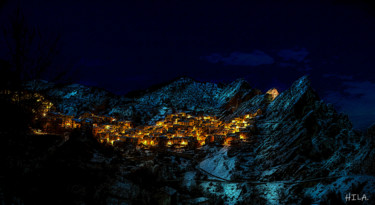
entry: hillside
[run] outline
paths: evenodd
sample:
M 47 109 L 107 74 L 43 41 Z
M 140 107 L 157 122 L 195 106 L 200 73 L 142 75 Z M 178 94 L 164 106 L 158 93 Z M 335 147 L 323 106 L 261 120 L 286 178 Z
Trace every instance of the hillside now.
M 363 203 L 372 204 L 375 197 L 375 150 L 375 135 L 371 127 L 366 134 L 354 130 L 346 114 L 337 113 L 332 106 L 322 101 L 312 87 L 307 77 L 302 77 L 278 96 L 271 96 L 274 91 L 263 94 L 258 90 L 250 87 L 247 82 L 240 80 L 221 86 L 211 83 L 197 82 L 188 78 L 183 78 L 134 98 L 116 96 L 104 90 L 76 85 L 57 86 L 51 83 L 39 81 L 33 89 L 43 94 L 55 104 L 57 110 L 65 114 L 77 116 L 85 112 L 93 112 L 103 115 L 110 115 L 136 122 L 140 125 L 152 124 L 172 113 L 185 112 L 194 115 L 214 115 L 226 122 L 248 113 L 260 113 L 254 118 L 250 140 L 238 145 L 207 144 L 199 148 L 176 151 L 171 148 L 161 149 L 156 148 L 144 149 L 130 144 L 114 148 L 98 143 L 88 131 L 74 132 L 66 143 L 58 141 L 52 145 L 49 152 L 38 154 L 36 158 L 30 159 L 30 167 L 26 175 L 21 175 L 28 181 L 37 176 L 45 180 L 43 173 L 56 172 L 70 180 L 58 180 L 58 183 L 38 184 L 28 183 L 21 195 L 17 195 L 17 185 L 11 193 L 12 199 L 28 202 L 45 192 L 53 194 L 47 187 L 57 187 L 70 198 L 56 202 L 63 204 L 67 202 L 105 204 L 192 204 L 339 204 L 345 203 L 347 194 L 357 194 L 361 197 L 365 196 Z M 18 177 L 19 165 L 11 164 L 10 171 L 5 173 L 12 177 Z M 5 161 L 21 156 L 5 153 Z M 10 148 L 21 142 L 18 138 L 18 143 L 12 142 Z M 78 191 L 71 192 L 72 187 L 78 187 Z M 36 151 L 28 147 L 30 154 Z M 93 183 L 98 189 L 92 189 Z M 33 141 L 33 136 L 26 139 Z M 74 175 L 77 170 L 80 176 Z M 24 185 L 21 179 L 19 186 Z

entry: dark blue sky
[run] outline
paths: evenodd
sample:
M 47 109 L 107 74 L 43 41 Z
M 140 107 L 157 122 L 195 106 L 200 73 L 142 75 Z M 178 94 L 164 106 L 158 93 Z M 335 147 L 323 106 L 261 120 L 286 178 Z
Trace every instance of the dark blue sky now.
M 60 1 L 48 0 L 27 0 L 20 3 L 29 23 L 38 26 L 43 30 L 61 33 L 61 52 L 52 69 L 71 68 L 70 77 L 74 82 L 101 87 L 122 95 L 132 90 L 144 89 L 152 85 L 170 80 L 179 76 L 186 75 L 202 81 L 221 82 L 229 82 L 238 78 L 245 78 L 252 85 L 263 90 L 274 87 L 284 90 L 296 79 L 306 74 L 310 75 L 314 87 L 323 99 L 334 104 L 341 111 L 348 113 L 356 126 L 362 128 L 375 122 L 375 77 L 374 72 L 375 60 L 374 56 L 375 38 L 375 13 L 372 6 L 363 1 L 289 1 L 283 2 L 266 0 L 257 2 L 233 1 L 202 2 L 198 1 L 138 1 L 132 3 L 118 0 L 99 1 L 71 0 Z M 9 1 L 1 7 L 0 21 L 4 23 L 15 7 L 14 1 Z M 6 48 L 1 46 L 0 55 L 6 59 Z

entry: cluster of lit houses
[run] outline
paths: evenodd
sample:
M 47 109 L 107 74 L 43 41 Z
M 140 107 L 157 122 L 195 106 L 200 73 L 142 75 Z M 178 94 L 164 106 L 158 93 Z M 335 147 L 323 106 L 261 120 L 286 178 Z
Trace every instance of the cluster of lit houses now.
M 207 144 L 234 145 L 251 141 L 251 135 L 255 130 L 254 121 L 257 116 L 261 114 L 260 109 L 255 113 L 250 113 L 234 119 L 230 122 L 224 122 L 212 116 L 193 116 L 183 112 L 166 116 L 164 120 L 156 122 L 156 124 L 151 126 L 140 126 L 134 127 L 131 121 L 121 121 L 109 116 L 100 116 L 89 113 L 85 113 L 77 118 L 73 116 L 65 115 L 54 112 L 52 103 L 44 99 L 41 95 L 35 93 L 33 94 L 13 95 L 13 101 L 34 98 L 40 105 L 38 109 L 32 111 L 38 113 L 34 119 L 39 123 L 39 129 L 33 129 L 35 134 L 47 134 L 45 133 L 65 134 L 74 129 L 79 128 L 86 124 L 92 127 L 93 135 L 102 143 L 107 143 L 116 146 L 131 144 L 145 148 L 156 147 L 189 148 L 196 148 Z M 278 94 L 277 89 L 268 91 L 272 101 Z
M 233 145 L 250 141 L 251 133 L 255 130 L 254 123 L 254 118 L 261 112 L 259 111 L 256 113 L 250 114 L 234 119 L 230 122 L 224 122 L 212 116 L 195 116 L 185 113 L 179 113 L 166 116 L 164 120 L 156 122 L 156 124 L 151 126 L 142 126 L 134 127 L 130 121 L 120 121 L 108 116 L 98 116 L 91 113 L 86 113 L 77 118 L 52 112 L 48 112 L 41 120 L 43 125 L 41 133 L 62 133 L 72 129 L 81 127 L 84 124 L 89 124 L 92 126 L 93 134 L 101 143 L 107 143 L 116 146 L 131 144 L 145 148 L 156 147 L 189 148 L 196 148 L 208 144 Z
M 41 113 L 36 119 L 40 125 L 39 129 L 33 129 L 35 134 L 45 134 L 49 133 L 62 134 L 66 133 L 76 128 L 80 128 L 84 125 L 89 125 L 92 129 L 93 135 L 102 143 L 107 143 L 116 146 L 131 144 L 145 148 L 156 147 L 189 148 L 195 148 L 208 144 L 233 145 L 250 141 L 251 133 L 255 130 L 254 123 L 255 117 L 260 114 L 260 110 L 256 113 L 248 114 L 234 119 L 230 122 L 224 122 L 212 116 L 193 116 L 189 114 L 181 112 L 181 113 L 167 115 L 164 120 L 155 122 L 157 124 L 150 126 L 140 126 L 134 127 L 131 121 L 121 121 L 109 116 L 100 116 L 89 113 L 85 113 L 78 117 L 60 114 L 51 110 L 52 103 L 45 101 L 40 108 Z

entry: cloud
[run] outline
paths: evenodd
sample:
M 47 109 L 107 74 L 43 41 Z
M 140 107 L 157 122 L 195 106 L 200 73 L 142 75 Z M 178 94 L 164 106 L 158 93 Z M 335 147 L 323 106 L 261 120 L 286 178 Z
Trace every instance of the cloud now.
M 346 75 L 330 74 L 324 74 L 323 77 L 326 78 L 334 78 L 342 80 L 352 80 L 353 78 L 353 76 Z
M 375 96 L 374 92 L 375 88 L 375 84 L 369 81 L 365 81 L 361 82 L 357 81 L 358 82 L 344 82 L 343 84 L 346 88 L 340 92 L 336 92 L 330 91 L 326 97 L 326 100 L 339 106 L 339 110 L 343 112 L 348 114 L 352 122 L 356 128 L 366 128 L 375 122 Z
M 216 53 L 214 53 L 208 56 L 204 57 L 204 59 L 211 63 L 217 63 L 221 62 L 225 64 L 226 65 L 247 66 L 256 66 L 268 64 L 272 64 L 274 63 L 274 59 L 270 56 L 263 52 L 258 50 L 256 50 L 251 53 L 234 52 L 230 54 L 231 55 L 225 57 L 220 54 Z
M 300 62 L 304 61 L 306 57 L 307 57 L 309 53 L 305 48 L 300 48 L 302 49 L 284 49 L 279 51 L 277 55 L 283 59 L 283 60 L 288 61 L 294 60 L 295 61 Z

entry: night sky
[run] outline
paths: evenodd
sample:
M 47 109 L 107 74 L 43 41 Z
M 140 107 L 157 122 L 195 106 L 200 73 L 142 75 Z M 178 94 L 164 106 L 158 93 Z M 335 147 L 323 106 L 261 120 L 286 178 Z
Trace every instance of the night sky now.
M 203 3 L 199 1 L 119 1 L 111 0 L 104 1 L 86 0 L 26 0 L 24 1 L 8 1 L 0 4 L 0 23 L 5 24 L 19 2 L 29 24 L 37 26 L 45 32 L 61 34 L 61 47 L 59 55 L 43 78 L 48 79 L 52 72 L 59 72 L 65 69 L 70 70 L 66 78 L 74 82 L 103 88 L 118 94 L 125 94 L 130 91 L 139 90 L 183 76 L 188 76 L 200 81 L 221 82 L 230 82 L 238 78 L 244 78 L 254 87 L 266 90 L 274 86 L 282 91 L 288 88 L 292 82 L 304 75 L 309 75 L 314 88 L 324 100 L 334 104 L 339 111 L 347 113 L 357 128 L 364 128 L 375 122 L 375 51 L 375 16 L 374 7 L 365 1 L 295 1 L 259 1 L 255 2 L 235 1 L 220 1 Z M 7 49 L 1 36 L 0 41 L 0 58 L 7 59 Z

